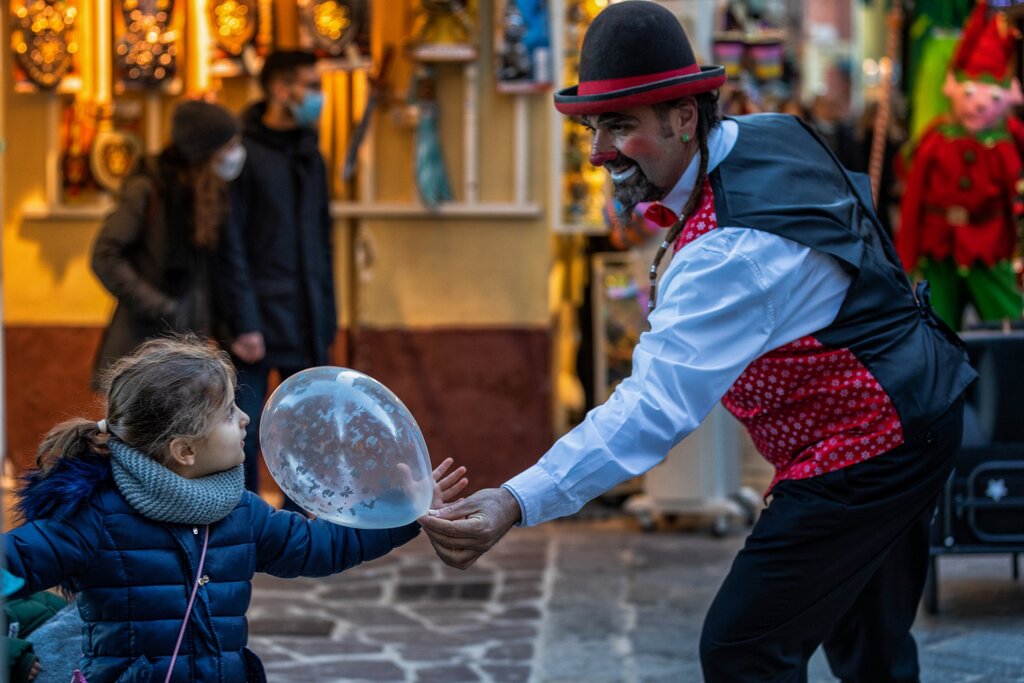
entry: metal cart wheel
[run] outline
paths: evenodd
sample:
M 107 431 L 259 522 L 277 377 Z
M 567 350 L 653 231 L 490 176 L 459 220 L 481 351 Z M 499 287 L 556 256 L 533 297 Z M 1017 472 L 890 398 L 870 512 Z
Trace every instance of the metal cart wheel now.
M 658 524 L 654 516 L 648 513 L 638 513 L 636 516 L 641 531 L 649 533 L 657 530 Z
M 719 538 L 724 537 L 729 534 L 731 527 L 731 522 L 729 516 L 725 514 L 720 514 L 714 518 L 710 529 L 712 536 Z

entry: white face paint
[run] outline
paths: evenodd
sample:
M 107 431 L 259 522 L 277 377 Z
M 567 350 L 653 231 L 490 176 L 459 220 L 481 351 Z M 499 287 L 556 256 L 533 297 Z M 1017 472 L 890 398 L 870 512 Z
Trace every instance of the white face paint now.
M 240 174 L 244 166 L 247 156 L 245 147 L 240 144 L 237 144 L 213 160 L 213 171 L 222 179 L 229 182 L 237 178 Z

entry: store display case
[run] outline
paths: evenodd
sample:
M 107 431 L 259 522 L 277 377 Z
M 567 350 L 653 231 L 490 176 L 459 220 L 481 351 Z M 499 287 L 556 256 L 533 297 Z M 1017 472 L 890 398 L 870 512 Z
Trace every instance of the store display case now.
M 318 55 L 324 76 L 325 106 L 320 130 L 322 149 L 331 169 L 333 215 L 339 218 L 434 218 L 438 216 L 532 218 L 541 215 L 540 203 L 530 198 L 530 147 L 534 132 L 529 109 L 550 87 L 550 16 L 545 5 L 509 0 L 488 8 L 483 28 L 476 1 L 402 0 L 381 14 L 379 1 L 351 0 L 14 0 L 10 4 L 15 91 L 46 97 L 43 147 L 47 150 L 45 191 L 23 206 L 23 220 L 99 220 L 110 208 L 121 178 L 141 154 L 155 153 L 163 147 L 170 110 L 180 97 L 219 99 L 235 110 L 260 93 L 257 79 L 264 57 L 276 47 L 309 49 Z M 382 188 L 394 173 L 379 162 L 378 135 L 410 138 L 407 158 L 389 156 L 389 167 L 408 164 L 410 183 L 419 183 L 427 161 L 447 159 L 452 170 L 451 191 L 427 202 L 423 191 L 397 200 Z M 482 197 L 483 174 L 498 172 L 485 164 L 490 152 L 483 143 L 483 106 L 493 106 L 488 87 L 511 104 L 512 117 L 495 137 L 512 143 L 511 170 L 499 169 L 511 178 L 504 197 Z M 457 134 L 432 122 L 431 115 L 440 108 L 440 115 L 460 120 Z M 381 60 L 387 50 L 395 55 L 390 73 L 384 73 Z M 415 96 L 440 90 L 446 94 L 443 103 Z M 503 36 L 501 42 L 481 43 L 482 32 Z M 515 73 L 506 69 L 514 55 L 519 56 Z M 435 145 L 429 154 L 421 154 L 424 141 Z

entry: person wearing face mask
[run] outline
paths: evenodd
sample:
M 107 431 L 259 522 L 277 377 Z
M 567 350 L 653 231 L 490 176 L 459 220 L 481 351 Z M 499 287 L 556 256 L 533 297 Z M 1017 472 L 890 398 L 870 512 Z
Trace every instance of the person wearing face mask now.
M 228 183 L 239 175 L 245 163 L 246 150 L 241 143 L 241 127 L 236 117 L 226 109 L 213 103 L 190 100 L 179 103 L 172 116 L 171 143 L 156 156 L 143 158 L 123 183 L 115 208 L 105 219 L 92 251 L 92 267 L 99 280 L 118 302 L 101 343 L 94 369 L 93 382 L 113 362 L 132 351 L 146 339 L 171 332 L 212 333 L 213 327 L 210 288 L 210 266 L 229 211 Z
M 259 78 L 265 98 L 243 112 L 243 143 L 247 152 L 246 167 L 230 187 L 231 211 L 219 249 L 214 288 L 216 309 L 223 326 L 217 333 L 231 354 L 238 373 L 238 406 L 253 418 L 248 427 L 246 443 L 246 486 L 258 492 L 258 428 L 270 370 L 277 370 L 282 379 L 308 367 L 329 364 L 329 350 L 337 332 L 328 185 L 325 163 L 319 150 L 317 127 L 324 100 L 315 55 L 300 51 L 280 51 L 267 56 Z M 287 500 L 286 508 L 297 509 Z

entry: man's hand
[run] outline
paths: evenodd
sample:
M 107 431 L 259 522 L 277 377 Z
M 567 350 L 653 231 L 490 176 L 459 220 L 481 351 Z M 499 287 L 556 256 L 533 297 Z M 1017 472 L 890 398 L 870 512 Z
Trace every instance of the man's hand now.
M 521 519 L 521 512 L 518 502 L 508 490 L 498 488 L 481 490 L 464 499 L 436 510 L 418 520 L 425 531 L 439 557 L 450 566 L 465 570 L 472 565 L 507 533 L 511 527 Z
M 266 351 L 264 339 L 261 332 L 256 331 L 242 334 L 236 337 L 232 343 L 230 349 L 232 354 L 244 362 L 250 364 L 254 364 L 260 362 L 265 356 Z

